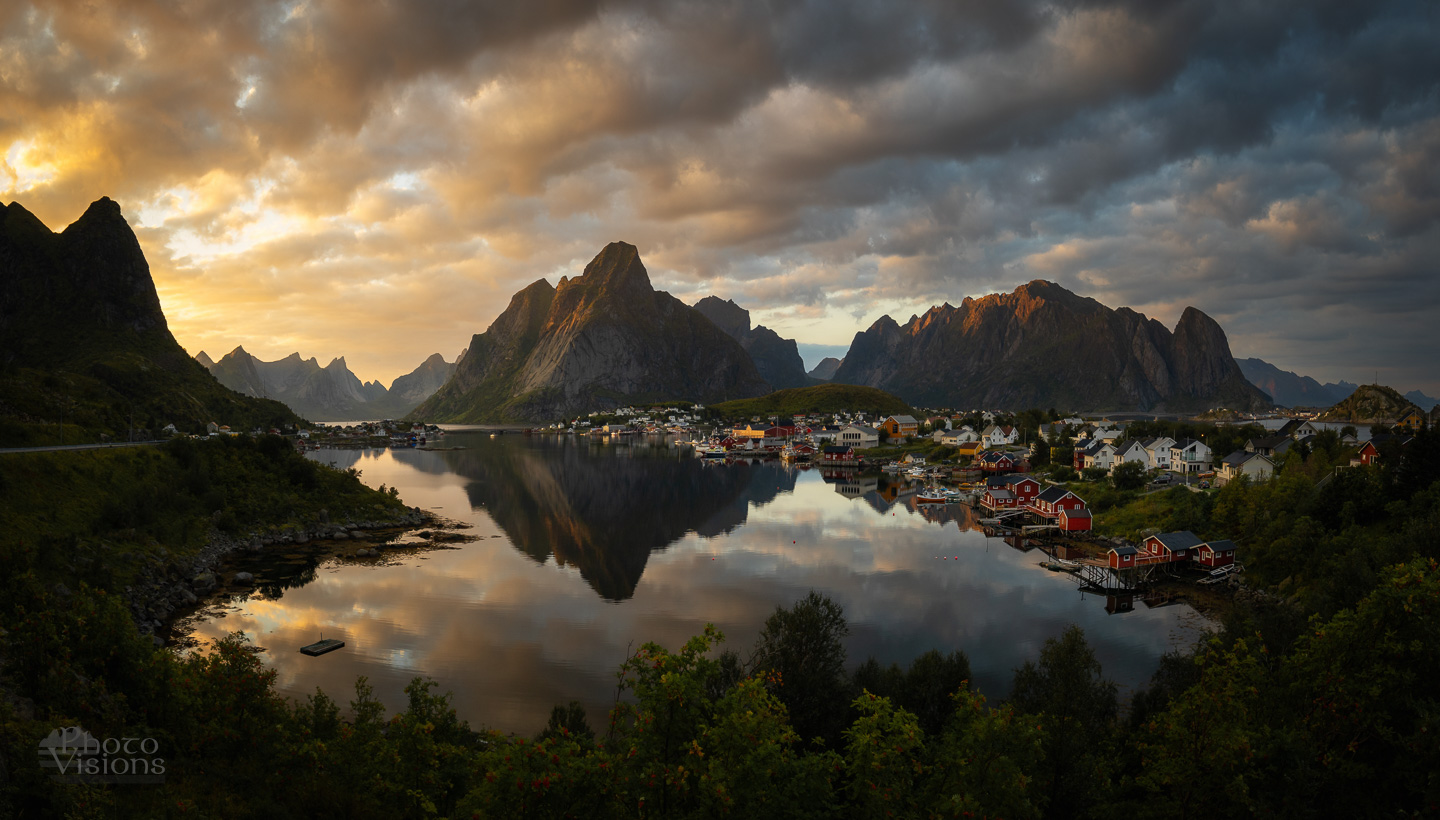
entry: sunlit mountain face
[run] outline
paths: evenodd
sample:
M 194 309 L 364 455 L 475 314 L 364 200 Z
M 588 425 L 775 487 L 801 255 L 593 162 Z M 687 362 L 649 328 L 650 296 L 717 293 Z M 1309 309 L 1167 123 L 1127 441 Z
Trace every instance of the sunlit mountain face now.
M 343 696 L 363 674 L 392 707 L 404 702 L 403 688 L 416 675 L 431 676 L 454 694 L 461 714 L 476 724 L 529 734 L 542 727 L 552 705 L 579 699 L 593 717 L 606 714 L 614 699 L 614 669 L 627 654 L 648 640 L 674 647 L 714 622 L 744 658 L 766 617 L 816 589 L 842 604 L 851 628 L 846 647 L 852 667 L 867 658 L 906 663 L 931 648 L 966 651 L 982 692 L 1004 698 L 1014 668 L 1035 657 L 1044 641 L 1073 623 L 1082 626 L 1109 676 L 1126 688 L 1144 684 L 1165 651 L 1191 645 L 1206 621 L 1186 605 L 1154 606 L 1081 594 L 1072 578 L 1039 567 L 1040 553 L 1023 539 L 987 538 L 968 507 L 920 505 L 909 481 L 859 477 L 854 471 L 788 468 L 770 463 L 709 463 L 659 441 L 599 445 L 577 438 L 461 433 L 444 438 L 462 451 L 326 450 L 314 455 L 329 464 L 359 469 L 366 483 L 396 487 L 407 500 L 463 526 L 454 531 L 473 540 L 424 551 L 394 550 L 383 559 L 258 557 L 247 568 L 257 575 L 257 586 L 217 605 L 192 625 L 199 642 L 239 629 L 264 648 L 283 692 L 303 696 L 318 686 Z M 347 648 L 316 659 L 296 651 L 321 635 L 344 639 Z

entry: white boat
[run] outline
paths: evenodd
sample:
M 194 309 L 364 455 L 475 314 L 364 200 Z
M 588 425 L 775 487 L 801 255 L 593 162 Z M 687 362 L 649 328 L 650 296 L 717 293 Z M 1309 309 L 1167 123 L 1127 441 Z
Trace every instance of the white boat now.
M 918 503 L 949 503 L 955 500 L 952 496 L 951 492 L 943 488 L 933 487 L 928 487 L 919 492 L 916 497 Z

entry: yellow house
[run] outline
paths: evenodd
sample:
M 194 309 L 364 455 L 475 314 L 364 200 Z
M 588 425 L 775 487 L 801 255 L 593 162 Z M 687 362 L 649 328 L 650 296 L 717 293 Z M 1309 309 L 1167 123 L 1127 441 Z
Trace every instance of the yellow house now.
M 1413 433 L 1421 429 L 1425 424 L 1425 415 L 1417 408 L 1413 407 L 1400 416 L 1394 427 L 1398 429 L 1403 428 Z

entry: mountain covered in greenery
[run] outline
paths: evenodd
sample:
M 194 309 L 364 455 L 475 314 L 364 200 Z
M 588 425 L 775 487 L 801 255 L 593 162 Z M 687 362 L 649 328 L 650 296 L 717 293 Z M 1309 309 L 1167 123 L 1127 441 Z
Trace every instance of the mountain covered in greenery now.
M 1323 412 L 1318 418 L 1323 421 L 1374 422 L 1393 422 L 1410 409 L 1419 409 L 1416 405 L 1394 389 L 1383 385 L 1360 385 L 1351 395 Z
M 78 220 L 57 235 L 17 202 L 0 209 L 0 443 L 19 444 L 92 441 L 102 437 L 149 436 L 171 423 L 181 430 L 201 430 L 211 420 L 238 429 L 292 425 L 300 419 L 282 403 L 240 395 L 222 385 L 180 347 L 169 330 L 145 256 L 119 205 L 106 197 L 94 202 Z
M 654 290 L 635 246 L 615 241 L 602 250 L 577 278 L 562 277 L 557 288 L 542 279 L 519 291 L 487 331 L 475 336 L 451 379 L 410 415 L 429 421 L 461 423 L 552 420 L 590 411 L 653 401 L 684 400 L 708 403 L 764 395 L 770 388 L 741 344 L 697 311 L 667 293 Z
M 837 384 L 823 384 L 810 387 L 781 390 L 757 398 L 738 400 L 712 405 L 708 411 L 724 418 L 734 418 L 778 416 L 787 417 L 802 413 L 864 412 L 883 417 L 887 415 L 913 415 L 916 411 L 898 397 L 879 389 L 855 385 Z
M 1225 333 L 1215 321 L 1194 307 L 1186 308 L 1173 332 L 1154 320 L 1128 308 L 1112 309 L 1093 299 L 1081 297 L 1053 283 L 1036 280 L 1012 292 L 935 307 L 901 325 L 886 315 L 856 337 L 832 381 L 882 388 L 920 406 L 1007 408 L 1061 406 L 1087 410 L 1128 410 L 1201 411 L 1215 407 L 1250 410 L 1271 407 L 1271 399 L 1247 381 L 1232 356 Z

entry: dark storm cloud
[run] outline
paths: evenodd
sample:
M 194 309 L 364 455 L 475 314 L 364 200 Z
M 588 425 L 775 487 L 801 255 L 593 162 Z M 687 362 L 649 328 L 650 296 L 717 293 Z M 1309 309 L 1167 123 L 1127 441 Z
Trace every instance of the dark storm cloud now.
M 1397 386 L 1440 390 L 1440 374 L 1402 335 L 1424 330 L 1440 299 L 1434 268 L 1440 191 L 1440 5 L 1424 2 L 1247 2 L 761 0 L 344 3 L 336 0 L 37 3 L 0 7 L 0 188 L 59 227 L 104 193 L 147 215 L 144 234 L 176 329 L 191 346 L 233 347 L 219 315 L 296 343 L 344 338 L 344 328 L 264 300 L 340 299 L 375 316 L 443 282 L 450 295 L 415 343 L 398 320 L 346 349 L 317 351 L 391 371 L 465 342 L 503 307 L 505 294 L 541 275 L 570 274 L 616 237 L 639 244 L 656 283 L 682 296 L 731 296 L 803 342 L 840 344 L 885 310 L 899 315 L 1044 276 L 1113 304 L 1128 304 L 1172 323 L 1190 303 L 1222 319 L 1238 355 L 1259 355 L 1330 380 L 1385 361 Z M 275 274 L 262 285 L 236 279 L 258 264 Z

